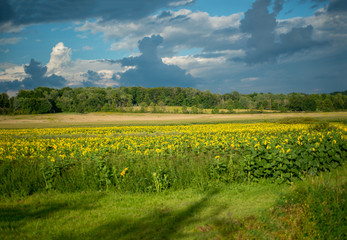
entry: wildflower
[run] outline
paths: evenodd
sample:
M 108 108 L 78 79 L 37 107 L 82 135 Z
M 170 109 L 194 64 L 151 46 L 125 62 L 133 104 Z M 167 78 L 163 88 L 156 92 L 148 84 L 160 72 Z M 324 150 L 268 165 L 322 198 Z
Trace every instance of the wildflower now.
M 55 162 L 55 159 L 52 157 L 50 161 L 53 162 Z
M 120 173 L 122 177 L 124 177 L 126 172 L 124 170 Z
M 220 159 L 220 156 L 218 155 L 216 156 L 215 157 L 216 160 Z

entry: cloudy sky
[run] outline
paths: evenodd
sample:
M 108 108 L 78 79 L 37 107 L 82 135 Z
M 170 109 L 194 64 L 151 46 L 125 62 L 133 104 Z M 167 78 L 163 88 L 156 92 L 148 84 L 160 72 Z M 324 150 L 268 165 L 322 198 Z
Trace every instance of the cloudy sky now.
M 209 89 L 213 92 L 225 93 L 235 91 L 242 93 L 264 92 L 281 93 L 299 92 L 310 93 L 325 93 L 347 90 L 347 0 L 341 0 L 90 0 L 0 0 L 0 92 L 14 93 L 20 89 L 32 89 L 39 86 L 60 88 L 65 87 L 98 86 L 102 87 L 133 86 L 153 87 L 166 86 L 194 87 L 203 90 Z

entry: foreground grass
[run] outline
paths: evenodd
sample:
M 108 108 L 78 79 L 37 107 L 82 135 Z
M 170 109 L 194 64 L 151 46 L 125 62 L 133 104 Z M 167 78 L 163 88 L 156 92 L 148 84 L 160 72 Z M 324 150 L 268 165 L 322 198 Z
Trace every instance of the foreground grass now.
M 287 191 L 288 187 L 270 184 L 243 185 L 239 184 L 222 187 L 204 192 L 189 189 L 182 191 L 165 192 L 160 194 L 136 194 L 132 193 L 122 194 L 111 192 L 99 192 L 56 194 L 36 194 L 32 196 L 20 199 L 3 199 L 0 204 L 0 239 L 6 239 L 148 239 L 208 239 L 219 235 L 218 231 L 209 227 L 224 218 L 233 218 L 237 219 L 252 216 L 260 217 L 264 210 L 268 209 L 274 204 L 280 193 Z
M 0 239 L 7 239 L 345 239 L 346 235 L 346 178 L 347 168 L 345 166 L 330 173 L 326 173 L 316 177 L 308 177 L 305 181 L 296 183 L 291 186 L 287 185 L 277 185 L 264 182 L 256 184 L 233 184 L 219 187 L 204 192 L 190 189 L 179 191 L 168 191 L 158 194 L 141 194 L 129 193 L 121 194 L 114 192 L 61 193 L 37 194 L 23 198 L 2 199 L 0 203 Z

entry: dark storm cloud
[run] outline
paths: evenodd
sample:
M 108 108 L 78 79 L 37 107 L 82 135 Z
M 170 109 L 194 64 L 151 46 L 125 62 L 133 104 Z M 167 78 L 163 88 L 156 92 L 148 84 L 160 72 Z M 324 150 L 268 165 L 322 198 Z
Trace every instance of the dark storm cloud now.
M 87 73 L 82 74 L 82 76 L 87 78 L 90 81 L 97 82 L 95 81 L 100 81 L 102 79 L 100 75 L 96 72 L 91 70 L 88 70 Z
M 65 86 L 67 82 L 63 77 L 53 74 L 48 77 L 44 75 L 47 71 L 47 66 L 41 66 L 41 64 L 33 59 L 31 59 L 29 65 L 25 65 L 24 70 L 26 74 L 31 76 L 26 78 L 22 81 L 14 80 L 16 81 L 10 81 L 0 82 L 0 92 L 5 92 L 9 90 L 29 89 L 33 89 L 37 87 L 45 87 L 60 88 Z
M 347 11 L 347 1 L 345 0 L 338 0 L 334 1 L 331 1 L 328 7 L 328 12 L 342 12 Z
M 289 54 L 323 44 L 312 40 L 313 27 L 311 25 L 299 28 L 294 28 L 286 34 L 281 34 L 277 40 L 276 39 L 275 30 L 277 26 L 276 16 L 282 9 L 284 1 L 282 0 L 278 0 L 274 1 L 273 10 L 272 14 L 268 10 L 268 8 L 271 4 L 271 0 L 256 0 L 253 4 L 252 8 L 247 11 L 244 18 L 241 22 L 240 28 L 242 32 L 250 34 L 250 37 L 247 42 L 246 55 L 243 60 L 250 64 L 268 62 L 275 62 L 280 55 Z
M 313 27 L 310 25 L 306 27 L 297 28 L 293 28 L 289 33 L 280 35 L 281 44 L 280 47 L 280 52 L 278 53 L 286 53 L 288 54 L 293 53 L 302 49 L 306 49 L 311 47 L 313 45 L 317 45 L 319 44 L 313 41 L 312 40 Z
M 153 35 L 150 37 L 146 37 L 139 41 L 139 49 L 142 54 L 142 56 L 125 58 L 119 61 L 123 67 L 134 67 L 134 68 L 120 74 L 120 85 L 129 86 L 157 87 L 162 86 L 172 86 L 189 87 L 194 86 L 196 79 L 177 66 L 173 65 L 167 65 L 163 63 L 160 57 L 158 57 L 157 50 L 158 46 L 163 42 L 163 38 L 158 35 Z
M 87 73 L 82 74 L 83 77 L 86 77 L 86 80 L 83 81 L 81 85 L 83 87 L 94 87 L 101 86 L 98 83 L 102 78 L 99 73 L 96 72 L 91 70 L 88 70 Z
M 12 18 L 14 14 L 12 9 L 7 0 L 0 0 L 0 23 L 9 21 Z
M 347 11 L 347 1 L 345 0 L 308 0 L 300 0 L 299 3 L 310 2 L 312 3 L 312 8 L 316 8 L 322 3 L 328 3 L 328 9 L 327 7 L 328 12 L 340 12 Z
M 171 6 L 171 5 L 176 6 L 184 4 L 184 2 L 177 0 L 104 0 L 39 0 L 0 0 L 0 24 L 11 20 L 15 25 L 26 24 L 53 22 L 76 20 L 82 20 L 92 18 L 101 18 L 105 21 L 113 19 L 125 20 L 134 19 L 139 19 L 152 13 L 161 8 Z

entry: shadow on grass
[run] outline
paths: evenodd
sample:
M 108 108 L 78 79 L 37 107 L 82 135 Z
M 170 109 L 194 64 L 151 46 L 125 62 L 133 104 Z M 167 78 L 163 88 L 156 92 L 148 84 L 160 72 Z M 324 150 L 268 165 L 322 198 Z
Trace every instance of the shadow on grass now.
M 151 213 L 144 217 L 138 219 L 117 217 L 117 220 L 111 221 L 105 224 L 96 227 L 87 232 L 76 234 L 76 232 L 67 232 L 55 237 L 54 239 L 131 239 L 136 239 L 153 240 L 158 239 L 162 240 L 169 239 L 176 239 L 189 236 L 199 234 L 199 232 L 186 233 L 188 235 L 182 235 L 179 230 L 199 220 L 193 217 L 211 203 L 207 202 L 215 195 L 219 192 L 217 190 L 213 190 L 200 200 L 187 207 L 182 210 L 173 211 L 164 207 L 155 208 Z M 212 214 L 217 215 L 221 208 Z
M 92 202 L 97 202 L 106 195 L 101 193 L 96 195 L 87 194 L 80 197 L 76 199 L 70 200 L 65 199 L 59 200 L 50 200 L 52 201 L 43 200 L 44 203 L 40 204 L 40 201 L 33 204 L 28 204 L 24 202 L 21 204 L 16 204 L 13 208 L 12 206 L 0 205 L 0 231 L 7 232 L 20 232 L 25 223 L 31 221 L 48 218 L 52 215 L 60 211 L 83 209 L 87 210 L 95 208 Z

